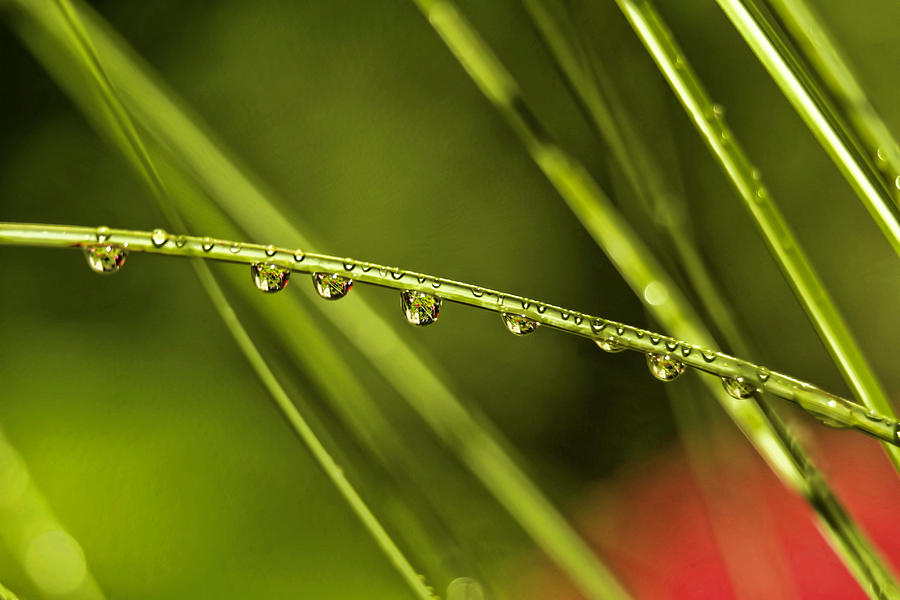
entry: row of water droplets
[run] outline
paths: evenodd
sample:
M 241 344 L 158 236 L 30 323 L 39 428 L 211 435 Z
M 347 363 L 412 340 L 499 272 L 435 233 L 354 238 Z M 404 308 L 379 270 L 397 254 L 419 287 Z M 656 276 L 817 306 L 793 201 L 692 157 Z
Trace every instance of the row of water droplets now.
M 126 244 L 109 243 L 110 229 L 101 226 L 96 233 L 97 242 L 85 245 L 84 251 L 88 264 L 93 271 L 104 274 L 116 272 L 123 266 L 128 252 Z M 401 310 L 409 324 L 422 327 L 435 323 L 439 317 L 443 299 L 435 294 L 416 290 L 401 290 Z M 665 339 L 665 351 L 645 353 L 649 370 L 654 377 L 665 382 L 674 381 L 685 371 L 686 365 L 676 354 L 680 346 L 683 357 L 689 356 L 694 347 Z M 251 279 L 256 288 L 265 293 L 273 293 L 283 290 L 291 280 L 291 269 L 267 262 L 256 262 L 250 265 Z M 325 300 L 338 300 L 346 296 L 353 286 L 353 279 L 341 273 L 317 272 L 311 275 L 314 289 Z M 521 314 L 503 311 L 499 315 L 507 330 L 518 337 L 536 332 L 540 323 Z M 749 398 L 758 389 L 743 377 L 722 377 L 723 387 L 734 398 Z M 624 326 L 615 325 L 615 333 L 594 340 L 598 347 L 609 353 L 617 353 L 628 349 L 620 341 L 625 332 Z M 154 247 L 161 248 L 171 241 L 178 247 L 183 247 L 188 239 L 184 236 L 172 237 L 162 229 L 154 229 L 150 239 Z M 590 322 L 593 333 L 598 334 L 611 324 L 598 318 Z M 378 267 L 384 277 L 390 275 L 398 281 L 405 275 L 401 270 Z M 572 319 L 577 326 L 583 322 L 584 316 L 559 310 L 562 320 Z M 210 252 L 215 246 L 215 241 L 207 237 L 202 240 L 200 246 L 204 252 Z M 714 361 L 717 354 L 709 351 L 700 351 L 706 363 Z M 471 294 L 477 298 L 483 297 L 486 291 L 477 287 L 470 287 Z M 306 256 L 300 249 L 292 253 L 295 262 L 300 263 Z M 264 249 L 266 256 L 273 257 L 279 251 L 271 245 Z M 348 259 L 344 263 L 344 271 L 351 272 L 357 265 Z M 237 254 L 243 249 L 238 242 L 229 247 L 230 252 Z M 653 345 L 660 344 L 664 339 L 647 333 Z M 547 309 L 546 305 L 534 303 L 537 312 L 543 314 Z M 529 309 L 533 303 L 528 300 L 521 300 L 523 310 Z M 760 381 L 768 379 L 767 370 L 760 372 Z M 364 264 L 360 268 L 367 273 L 374 265 Z M 503 306 L 505 297 L 498 294 L 497 304 Z M 434 279 L 431 286 L 438 289 L 442 281 Z M 425 283 L 426 277 L 418 276 L 419 283 Z M 639 338 L 646 333 L 636 329 Z

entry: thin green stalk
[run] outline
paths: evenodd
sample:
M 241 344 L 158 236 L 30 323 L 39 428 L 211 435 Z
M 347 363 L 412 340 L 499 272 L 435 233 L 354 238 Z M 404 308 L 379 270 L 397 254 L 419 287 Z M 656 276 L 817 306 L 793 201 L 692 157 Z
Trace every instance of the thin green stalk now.
M 479 479 L 511 516 L 562 569 L 589 587 L 592 597 L 621 597 L 618 585 L 586 544 L 515 463 L 500 436 L 482 418 L 467 410 L 435 371 L 434 364 L 421 350 L 413 350 L 401 341 L 384 319 L 366 304 L 358 301 L 353 307 L 330 306 L 321 313 L 361 351 L 439 437 Z M 146 74 L 147 70 L 97 16 L 82 4 L 77 8 L 94 46 L 104 58 L 104 69 L 135 120 L 203 186 L 212 200 L 254 238 L 272 237 L 302 248 L 314 246 L 311 240 L 290 224 L 275 207 L 271 192 L 265 191 L 238 167 L 174 98 Z M 27 18 L 18 23 L 20 33 L 35 54 L 81 103 L 86 113 L 96 115 L 90 99 L 79 95 L 78 85 L 71 83 L 67 66 L 72 57 L 63 56 L 63 65 L 57 63 L 59 26 L 40 1 L 18 0 Z M 376 351 L 359 340 L 358 332 L 364 330 L 374 339 L 399 339 L 388 352 Z
M 653 256 L 615 209 L 602 190 L 583 167 L 564 152 L 552 139 L 529 109 L 511 75 L 448 0 L 415 0 L 423 13 L 481 90 L 511 125 L 535 161 L 646 306 L 670 331 L 708 345 L 713 343 L 711 336 L 684 297 Z M 867 592 L 874 597 L 892 597 L 898 594 L 897 584 L 882 560 L 849 519 L 837 519 L 827 511 L 825 499 L 835 500 L 833 495 L 806 457 L 804 451 L 791 439 L 764 402 L 738 402 L 720 390 L 713 392 L 722 405 L 779 475 L 796 490 L 804 494 L 817 512 L 840 556 Z M 712 391 L 715 387 L 709 378 L 701 378 Z
M 745 3 L 740 0 L 715 0 L 786 97 L 853 188 L 896 252 L 900 255 L 900 208 L 867 157 L 862 154 L 854 144 L 852 135 L 826 96 L 818 91 L 817 86 L 789 45 L 785 37 L 778 33 L 773 22 L 767 18 L 763 9 L 752 0 Z M 882 151 L 889 151 L 890 145 Z
M 409 587 L 415 596 L 424 600 L 434 599 L 433 593 L 374 516 L 292 402 L 243 327 L 207 264 L 201 260 L 191 260 L 192 265 L 201 284 L 238 346 L 290 425 L 308 448 L 317 462 Z M 170 223 L 183 228 L 184 224 L 167 191 L 166 186 L 131 118 L 110 82 L 79 18 L 68 0 L 57 0 L 57 5 L 75 49 L 81 54 L 84 64 L 100 90 L 101 96 L 139 169 L 149 184 L 162 211 Z
M 770 249 L 824 344 L 856 397 L 872 410 L 894 418 L 894 413 L 890 403 L 847 326 L 763 183 L 759 171 L 753 167 L 722 119 L 720 107 L 712 102 L 667 28 L 650 2 L 643 0 L 617 0 L 618 4 L 726 173 L 747 208 L 757 223 Z M 900 470 L 900 449 L 885 445 L 887 453 L 896 469 Z
M 859 405 L 807 383 L 736 357 L 639 328 L 512 294 L 425 274 L 348 258 L 310 253 L 267 245 L 244 243 L 198 236 L 171 235 L 161 230 L 152 232 L 102 228 L 0 222 L 0 245 L 13 245 L 66 248 L 81 248 L 107 244 L 137 252 L 184 258 L 196 258 L 247 265 L 268 264 L 292 272 L 308 274 L 323 273 L 337 274 L 349 280 L 397 290 L 415 290 L 446 300 L 502 314 L 516 314 L 551 328 L 597 341 L 613 342 L 617 346 L 643 353 L 676 353 L 680 361 L 696 370 L 726 379 L 740 377 L 760 390 L 793 402 L 817 416 L 863 432 L 886 442 L 900 446 L 899 421 L 886 419 Z
M 11 591 L 1 584 L 0 585 L 0 600 L 18 600 L 18 597 Z
M 900 202 L 900 147 L 878 112 L 870 101 L 846 60 L 819 17 L 805 0 L 768 0 L 768 4 L 772 6 L 793 36 L 800 44 L 806 57 L 843 109 L 862 140 L 866 142 L 876 157 L 876 164 L 887 177 L 894 193 L 896 202 Z

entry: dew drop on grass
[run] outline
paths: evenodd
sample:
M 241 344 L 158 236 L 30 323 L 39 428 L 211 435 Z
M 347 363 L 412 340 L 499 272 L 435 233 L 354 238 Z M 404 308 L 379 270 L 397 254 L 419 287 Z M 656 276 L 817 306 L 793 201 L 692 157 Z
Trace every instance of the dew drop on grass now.
M 277 252 L 276 246 L 272 245 L 271 245 L 266 246 L 264 253 L 265 252 L 266 256 L 270 257 L 274 256 Z
M 313 273 L 312 278 L 313 284 L 316 291 L 322 298 L 329 300 L 337 300 L 347 295 L 353 284 L 352 280 L 335 273 Z
M 252 281 L 258 290 L 268 293 L 277 292 L 285 288 L 289 281 L 291 272 L 290 270 L 276 265 L 265 263 L 253 263 L 250 268 Z
M 305 253 L 300 249 L 298 249 L 294 251 L 293 256 L 295 261 L 298 262 L 302 262 L 305 257 Z
M 209 237 L 205 237 L 202 241 L 201 246 L 203 251 L 207 252 L 211 251 L 215 244 Z
M 241 252 L 242 248 L 241 244 L 236 242 L 229 249 L 232 254 L 236 254 Z
M 755 386 L 748 382 L 744 377 L 739 376 L 737 377 L 724 377 L 721 379 L 725 391 L 732 397 L 738 399 L 747 399 L 751 397 L 756 390 Z
M 468 577 L 463 577 L 452 580 L 447 589 L 447 600 L 484 600 L 484 590 L 480 583 L 473 579 Z
M 519 336 L 523 336 L 534 332 L 539 326 L 538 322 L 520 315 L 505 312 L 501 314 L 501 318 L 506 328 L 512 333 Z
M 180 235 L 176 238 L 175 243 L 178 248 L 181 248 L 185 246 L 187 242 L 187 238 L 183 235 Z
M 418 326 L 424 326 L 432 324 L 438 319 L 442 302 L 442 299 L 428 293 L 411 290 L 405 290 L 401 292 L 401 307 L 404 315 L 409 323 Z
M 668 382 L 676 379 L 685 371 L 685 365 L 670 354 L 654 353 L 647 353 L 647 364 L 652 375 L 659 380 Z
M 124 265 L 127 254 L 127 250 L 119 247 L 107 244 L 99 244 L 85 247 L 84 252 L 89 267 L 96 273 L 107 274 L 116 272 Z
M 611 336 L 607 338 L 594 340 L 597 346 L 606 352 L 611 353 L 618 353 L 626 350 L 626 347 L 622 345 Z
M 96 237 L 98 242 L 103 243 L 107 241 L 110 237 L 111 233 L 109 228 L 105 226 L 99 226 L 96 231 Z
M 155 248 L 160 248 L 166 244 L 169 238 L 168 234 L 165 230 L 157 228 L 152 231 L 151 236 L 151 242 Z

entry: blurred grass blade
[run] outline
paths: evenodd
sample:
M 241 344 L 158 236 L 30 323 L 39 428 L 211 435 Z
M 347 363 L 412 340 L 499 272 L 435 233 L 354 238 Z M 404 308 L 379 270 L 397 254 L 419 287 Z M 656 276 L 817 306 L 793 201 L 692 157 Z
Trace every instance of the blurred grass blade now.
M 876 164 L 887 178 L 896 200 L 900 201 L 900 147 L 880 115 L 871 102 L 828 31 L 806 0 L 769 0 L 769 3 L 799 43 L 803 52 L 819 76 L 843 109 L 861 139 L 876 156 Z
M 12 592 L 0 583 L 0 600 L 19 600 L 17 596 Z
M 850 184 L 864 204 L 896 252 L 900 255 L 900 209 L 869 158 L 863 154 L 854 142 L 854 137 L 825 94 L 821 93 L 784 36 L 778 32 L 772 20 L 768 19 L 763 8 L 751 0 L 745 3 L 740 0 L 716 0 L 750 48 Z
M 847 326 L 763 183 L 759 171 L 753 167 L 722 119 L 721 108 L 712 102 L 669 31 L 651 4 L 643 0 L 617 0 L 620 7 L 662 72 L 758 225 L 771 251 L 821 339 L 856 397 L 872 410 L 890 417 L 895 416 L 891 404 Z M 900 470 L 900 448 L 884 445 L 896 469 Z
M 516 131 L 535 161 L 646 306 L 663 325 L 678 336 L 714 346 L 715 342 L 681 292 L 585 169 L 556 145 L 527 106 L 513 78 L 451 3 L 444 0 L 416 0 L 418 4 L 438 33 L 478 86 Z M 840 505 L 799 444 L 791 438 L 777 416 L 769 410 L 765 402 L 736 400 L 723 392 L 717 378 L 701 376 L 702 380 L 777 473 L 794 489 L 804 495 L 818 514 L 831 542 L 838 549 L 838 554 L 866 591 L 875 598 L 899 595 L 900 591 L 888 568 Z M 647 302 L 644 291 L 652 284 L 665 291 L 665 300 L 657 303 Z
M 238 346 L 288 422 L 310 451 L 317 462 L 370 534 L 376 543 L 416 596 L 423 600 L 432 600 L 433 594 L 347 479 L 290 399 L 243 327 L 205 261 L 195 259 L 191 261 L 200 282 Z M 171 226 L 184 231 L 184 224 L 168 193 L 164 182 L 127 111 L 120 101 L 72 5 L 66 0 L 55 0 L 74 49 L 99 89 L 103 101 L 125 142 L 121 147 L 137 166 L 148 182 L 161 209 Z
M 13 556 L 38 589 L 61 600 L 104 600 L 105 596 L 88 567 L 85 555 L 79 543 L 56 518 L 28 471 L 26 464 L 4 433 L 0 429 L 0 535 Z
M 498 434 L 467 411 L 435 372 L 420 350 L 414 351 L 400 340 L 383 318 L 360 299 L 352 306 L 331 305 L 321 312 L 363 353 L 421 417 L 460 458 L 544 551 L 592 597 L 616 598 L 625 596 L 621 588 L 565 520 L 511 459 Z M 277 239 L 294 247 L 309 247 L 313 244 L 284 218 L 269 198 L 197 125 L 197 119 L 189 116 L 152 79 L 95 14 L 79 3 L 78 11 L 97 53 L 103 57 L 105 71 L 132 116 L 169 153 L 184 164 L 202 184 L 209 195 L 228 215 L 252 236 L 258 239 Z M 19 0 L 30 19 L 18 24 L 23 37 L 37 55 L 57 77 L 65 78 L 64 66 L 51 64 L 39 36 L 59 37 L 59 23 L 47 15 L 43 2 Z M 373 339 L 398 339 L 388 352 L 381 351 L 360 342 L 358 335 L 363 330 Z

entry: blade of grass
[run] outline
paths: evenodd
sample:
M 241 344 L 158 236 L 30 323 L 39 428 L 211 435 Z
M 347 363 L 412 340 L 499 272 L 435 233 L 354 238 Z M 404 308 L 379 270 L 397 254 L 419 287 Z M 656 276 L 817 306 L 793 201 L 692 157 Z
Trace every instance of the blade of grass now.
M 896 252 L 900 255 L 900 210 L 868 157 L 860 152 L 852 134 L 825 94 L 819 91 L 814 80 L 806 71 L 797 53 L 792 49 L 785 36 L 779 33 L 773 21 L 767 17 L 765 10 L 752 0 L 745 3 L 738 0 L 715 0 L 785 96 L 829 155 L 868 210 Z
M 881 414 L 892 416 L 894 412 L 874 373 L 869 366 L 851 333 L 763 183 L 758 170 L 753 167 L 721 117 L 721 110 L 712 102 L 664 23 L 651 3 L 643 0 L 616 0 L 621 9 L 663 74 L 757 223 L 770 249 L 797 297 L 853 393 L 869 408 Z M 888 455 L 896 469 L 900 470 L 900 449 L 885 445 Z
M 0 475 L 2 482 L 0 497 L 0 534 L 12 554 L 39 589 L 52 588 L 61 583 L 54 579 L 54 573 L 76 574 L 83 569 L 83 575 L 80 581 L 72 580 L 62 583 L 70 589 L 61 598 L 75 597 L 85 600 L 105 600 L 105 595 L 88 566 L 80 545 L 58 520 L 28 471 L 27 465 L 0 428 Z M 51 558 L 53 571 L 42 568 L 36 573 L 29 564 L 29 552 L 41 537 L 49 533 L 67 542 L 69 552 L 56 554 Z M 12 594 L 0 585 L 0 599 L 4 593 Z M 48 559 L 47 555 L 38 557 L 44 562 Z
M 416 597 L 426 600 L 434 598 L 432 592 L 359 495 L 292 402 L 243 327 L 207 264 L 201 260 L 192 260 L 191 263 L 201 284 L 236 343 L 294 431 L 307 447 L 319 465 Z M 168 193 L 165 185 L 130 116 L 118 97 L 73 6 L 66 0 L 56 0 L 56 4 L 74 48 L 99 89 L 100 95 L 111 115 L 111 120 L 126 141 L 122 148 L 131 157 L 150 186 L 162 212 L 171 225 L 183 230 L 184 224 Z
M 829 32 L 811 6 L 804 0 L 768 0 L 771 5 L 794 37 L 799 42 L 806 57 L 843 109 L 862 140 L 866 142 L 876 155 L 876 164 L 889 179 L 888 185 L 894 185 L 895 201 L 900 202 L 900 146 L 895 138 L 869 99 Z
M 12 592 L 0 583 L 0 600 L 18 600 L 18 597 Z
M 610 201 L 584 168 L 560 149 L 528 108 L 513 78 L 451 3 L 445 0 L 415 0 L 426 17 L 481 90 L 511 125 L 538 165 L 553 184 L 585 227 L 603 249 L 647 307 L 666 328 L 688 338 L 712 344 L 712 338 L 681 293 L 649 251 L 613 207 Z M 840 505 L 801 447 L 791 438 L 777 417 L 764 402 L 740 402 L 723 393 L 714 381 L 704 376 L 704 381 L 723 406 L 780 476 L 796 490 L 804 494 L 821 519 L 829 539 L 839 550 L 838 554 L 867 592 L 874 597 L 895 596 L 900 592 L 889 570 Z M 647 301 L 645 291 L 650 284 L 656 284 L 666 291 L 666 300 L 657 304 Z
M 625 593 L 567 522 L 514 462 L 500 436 L 480 417 L 466 410 L 438 375 L 422 352 L 399 342 L 388 352 L 377 352 L 365 345 L 358 346 L 361 351 L 440 438 L 482 482 L 500 503 L 549 556 L 574 578 L 582 581 L 592 597 L 623 598 Z M 247 176 L 197 125 L 198 119 L 190 117 L 145 71 L 97 15 L 82 5 L 77 4 L 80 17 L 98 53 L 104 57 L 104 69 L 132 115 L 159 144 L 185 165 L 219 206 L 254 237 L 263 238 L 269 236 L 289 242 L 293 247 L 310 247 L 312 243 L 283 217 L 265 192 Z M 331 306 L 322 312 L 352 343 L 359 344 L 356 335 L 364 326 L 374 338 L 397 337 L 381 316 L 364 303 L 358 302 L 352 307 Z M 53 37 L 59 36 L 58 24 L 48 17 L 41 2 L 19 0 L 29 20 L 19 26 L 34 28 L 22 33 L 26 42 L 36 32 Z M 40 60 L 42 48 L 31 46 Z

